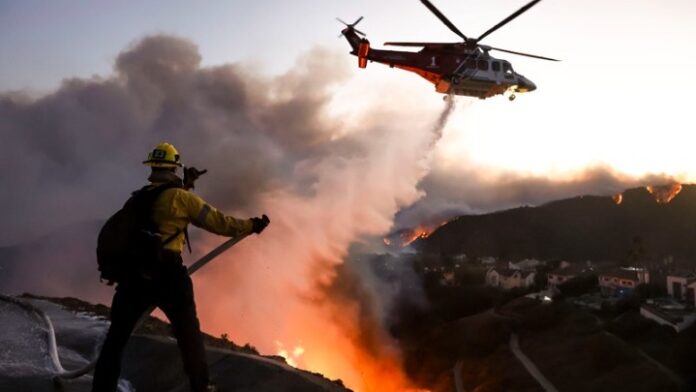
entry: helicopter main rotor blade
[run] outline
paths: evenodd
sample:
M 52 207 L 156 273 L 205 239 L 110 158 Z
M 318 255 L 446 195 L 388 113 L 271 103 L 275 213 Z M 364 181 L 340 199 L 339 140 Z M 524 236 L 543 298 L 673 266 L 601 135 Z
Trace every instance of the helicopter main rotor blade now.
M 535 5 L 542 0 L 533 0 L 527 4 L 494 26 L 485 32 L 475 40 L 478 42 L 501 27 L 508 23 Z M 424 1 L 426 0 L 421 0 Z
M 494 50 L 502 52 L 514 54 L 528 57 L 540 59 L 557 62 L 562 60 L 560 60 L 542 56 L 525 53 L 521 52 L 513 51 L 505 49 L 488 46 L 481 45 L 482 48 L 486 50 Z
M 465 40 L 463 41 L 467 41 L 468 39 L 452 22 L 448 20 L 446 16 L 439 11 L 430 1 L 426 0 L 421 0 L 422 3 L 434 14 L 452 31 L 459 36 Z
M 459 45 L 462 43 L 458 42 L 403 42 L 385 42 L 384 45 L 387 46 L 394 46 L 413 47 L 417 47 L 436 46 L 440 46 Z

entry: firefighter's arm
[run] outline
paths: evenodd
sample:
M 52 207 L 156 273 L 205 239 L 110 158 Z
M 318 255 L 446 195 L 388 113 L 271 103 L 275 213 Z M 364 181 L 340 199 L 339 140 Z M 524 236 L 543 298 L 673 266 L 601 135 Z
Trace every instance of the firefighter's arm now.
M 208 231 L 216 234 L 231 237 L 236 237 L 251 234 L 253 230 L 253 221 L 250 219 L 238 219 L 224 214 L 217 209 L 206 203 L 203 199 L 196 195 L 186 191 L 181 191 L 179 195 L 186 213 L 191 223 Z

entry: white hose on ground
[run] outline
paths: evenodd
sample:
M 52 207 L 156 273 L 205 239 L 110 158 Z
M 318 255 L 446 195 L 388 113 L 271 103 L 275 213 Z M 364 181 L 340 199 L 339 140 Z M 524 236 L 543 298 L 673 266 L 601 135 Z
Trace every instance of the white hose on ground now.
M 0 300 L 16 305 L 29 312 L 33 313 L 43 320 L 46 328 L 48 344 L 47 345 L 49 354 L 53 367 L 57 373 L 68 373 L 61 365 L 57 350 L 57 346 L 53 324 L 47 314 L 41 309 L 28 302 L 0 294 Z
M 12 303 L 38 315 L 44 323 L 47 329 L 48 351 L 53 366 L 55 370 L 54 381 L 58 382 L 64 379 L 73 379 L 86 374 L 93 370 L 96 364 L 97 358 L 92 359 L 89 363 L 79 369 L 71 370 L 66 370 L 62 365 L 60 361 L 54 327 L 48 315 L 41 309 L 28 302 L 0 294 L 0 300 Z M 188 271 L 189 275 L 194 273 L 215 258 L 233 246 L 246 237 L 246 235 L 229 239 L 189 266 Z M 136 329 L 156 307 L 152 307 L 141 318 L 135 328 Z M 99 350 L 94 351 L 99 352 Z

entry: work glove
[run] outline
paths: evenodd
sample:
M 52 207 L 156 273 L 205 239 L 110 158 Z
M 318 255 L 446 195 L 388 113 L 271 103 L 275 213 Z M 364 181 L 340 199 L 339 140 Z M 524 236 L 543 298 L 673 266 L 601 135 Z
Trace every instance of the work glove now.
M 253 225 L 252 232 L 259 234 L 269 225 L 270 221 L 270 220 L 267 215 L 263 214 L 262 217 L 255 217 L 251 218 L 251 220 Z
M 201 176 L 206 173 L 208 173 L 206 169 L 200 171 L 194 167 L 185 167 L 183 171 L 184 171 L 183 182 L 185 189 L 193 189 L 195 186 L 195 181 Z

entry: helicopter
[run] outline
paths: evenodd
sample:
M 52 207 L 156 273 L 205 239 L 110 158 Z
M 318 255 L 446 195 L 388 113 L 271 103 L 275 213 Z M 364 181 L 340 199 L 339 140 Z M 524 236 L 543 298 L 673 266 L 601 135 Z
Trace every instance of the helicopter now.
M 479 42 L 541 1 L 533 0 L 476 38 L 466 36 L 439 10 L 428 0 L 420 1 L 453 32 L 464 40 L 460 42 L 385 42 L 384 46 L 416 47 L 422 49 L 417 52 L 377 49 L 372 49 L 364 33 L 354 27 L 364 18 L 362 16 L 353 23 L 349 24 L 337 18 L 337 20 L 347 26 L 341 32 L 352 48 L 351 54 L 357 56 L 359 68 L 366 68 L 368 61 L 376 62 L 415 73 L 434 84 L 436 92 L 446 94 L 445 100 L 448 96 L 455 95 L 477 97 L 481 99 L 507 94 L 510 101 L 515 100 L 516 94 L 534 91 L 537 87 L 531 80 L 516 72 L 509 61 L 492 57 L 489 51 L 496 51 L 551 61 L 561 61 L 556 59 L 484 45 Z

